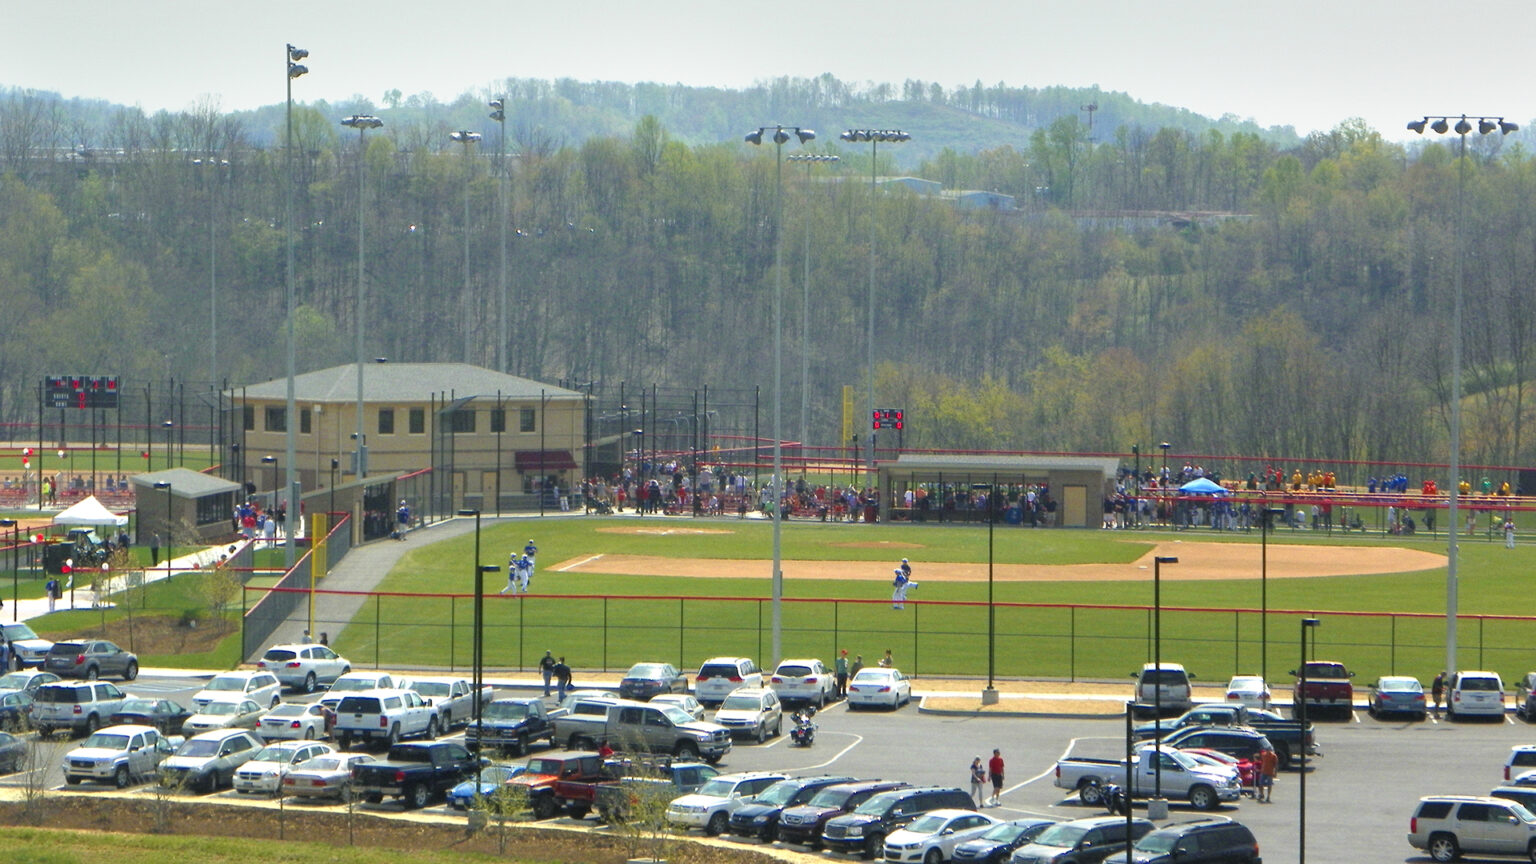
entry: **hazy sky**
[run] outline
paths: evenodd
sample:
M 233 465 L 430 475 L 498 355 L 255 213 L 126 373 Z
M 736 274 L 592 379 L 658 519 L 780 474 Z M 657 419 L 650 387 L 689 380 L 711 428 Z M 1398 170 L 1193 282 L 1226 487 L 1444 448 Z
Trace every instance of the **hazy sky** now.
M 0 87 L 18 86 L 176 111 L 210 96 L 225 111 L 284 101 L 282 54 L 287 41 L 311 51 L 310 74 L 295 83 L 295 100 L 369 98 L 376 102 L 391 88 L 451 100 L 465 90 L 484 91 L 506 77 L 659 82 L 738 87 L 784 75 L 811 77 L 826 72 L 852 82 L 920 79 L 945 85 L 1093 86 L 1218 117 L 1228 113 L 1269 125 L 1291 125 L 1304 134 L 1358 115 L 1391 138 L 1404 138 L 1404 122 L 1425 114 L 1501 114 L 1524 126 L 1534 117 L 1531 61 L 1536 7 L 1527 0 L 1489 0 L 1471 5 L 1432 0 L 1299 0 L 1270 4 L 1225 0 L 881 0 L 874 2 L 747 3 L 724 0 L 448 0 L 271 0 L 239 3 L 226 0 L 0 0 L 7 45 L 0 52 Z

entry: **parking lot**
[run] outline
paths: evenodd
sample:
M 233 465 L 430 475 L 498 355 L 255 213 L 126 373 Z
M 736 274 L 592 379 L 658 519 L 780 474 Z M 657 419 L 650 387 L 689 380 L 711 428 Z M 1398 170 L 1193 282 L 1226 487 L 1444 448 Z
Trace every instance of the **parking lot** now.
M 1124 719 L 1071 719 L 930 715 L 911 706 L 895 711 L 849 712 L 839 703 L 817 715 L 821 730 L 812 748 L 792 747 L 786 734 L 761 745 L 740 741 L 718 767 L 725 771 L 778 769 L 802 775 L 836 771 L 863 778 L 901 779 L 916 784 L 968 785 L 967 768 L 972 758 L 1000 748 L 1008 766 L 1003 806 L 986 810 L 1001 819 L 1036 814 L 1065 820 L 1104 812 L 1078 804 L 1075 796 L 1052 786 L 1054 761 L 1066 754 L 1115 758 L 1124 752 Z M 1317 737 L 1323 752 L 1307 776 L 1306 834 L 1308 855 L 1316 862 L 1424 860 L 1405 841 L 1410 811 L 1420 795 L 1441 793 L 1484 794 L 1501 781 L 1501 768 L 1511 745 L 1536 742 L 1536 731 L 1517 721 L 1466 723 L 1377 721 L 1359 711 L 1348 718 L 1317 723 Z M 1248 824 L 1258 838 L 1265 858 L 1271 861 L 1296 860 L 1301 776 L 1294 770 L 1280 773 L 1272 804 L 1260 805 L 1247 798 L 1218 812 Z M 185 702 L 201 686 L 201 679 L 155 675 L 151 669 L 124 689 L 136 695 L 159 695 Z M 57 763 L 73 744 L 57 733 L 51 741 L 31 745 L 46 758 L 46 787 L 81 794 L 98 794 L 107 787 L 64 787 Z M 25 772 L 0 778 L 0 786 L 24 786 L 29 779 Z M 362 805 L 369 811 L 399 812 L 400 804 Z M 1171 819 L 1188 818 L 1193 812 L 1174 804 Z M 301 802 L 290 806 L 341 807 Z M 224 798 L 247 797 L 225 790 Z M 427 812 L 447 812 L 442 804 Z

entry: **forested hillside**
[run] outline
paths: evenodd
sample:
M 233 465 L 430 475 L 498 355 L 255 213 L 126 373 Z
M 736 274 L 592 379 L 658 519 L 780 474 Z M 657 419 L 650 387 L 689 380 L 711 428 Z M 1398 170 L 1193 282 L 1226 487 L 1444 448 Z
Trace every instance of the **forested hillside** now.
M 839 155 L 837 164 L 784 164 L 786 406 L 800 405 L 800 355 L 810 353 L 811 442 L 837 441 L 842 384 L 863 388 L 872 219 L 876 258 L 879 402 L 908 410 L 907 446 L 1112 451 L 1166 439 L 1191 452 L 1414 461 L 1444 459 L 1458 174 L 1455 137 L 1431 138 L 1409 152 L 1354 122 L 1304 140 L 1080 91 L 933 92 L 928 86 L 841 94 L 821 79 L 739 95 L 629 86 L 627 107 L 599 110 L 607 86 L 525 82 L 509 105 L 506 153 L 478 97 L 436 106 L 393 96 L 382 106 L 304 106 L 294 111 L 299 371 L 352 359 L 359 207 L 358 136 L 336 122 L 356 109 L 379 113 L 386 125 L 365 138 L 369 356 L 495 364 L 500 276 L 499 188 L 507 181 L 511 372 L 547 380 L 771 389 L 775 229 L 773 148 L 742 144 L 741 134 L 768 119 L 817 127 L 821 136 L 801 152 Z M 0 296 L 12 322 L 0 352 L 4 420 L 31 418 L 36 381 L 48 372 L 119 374 L 137 379 L 261 381 L 284 373 L 284 160 L 269 112 L 231 116 L 209 108 L 152 116 L 12 92 L 0 104 Z M 1471 136 L 1466 168 L 1466 459 L 1495 464 L 1530 464 L 1523 395 L 1536 350 L 1530 279 L 1536 256 L 1536 167 L 1518 136 Z M 852 126 L 905 128 L 913 143 L 881 147 L 877 175 L 901 174 L 1014 196 L 1017 210 L 968 210 L 891 186 L 872 195 L 869 146 L 838 142 L 837 131 Z M 447 140 L 451 128 L 479 130 L 485 139 L 467 151 Z M 808 237 L 810 332 L 800 325 Z M 218 301 L 217 367 L 210 358 L 210 301 Z M 1080 104 L 1090 96 L 1100 104 L 1091 138 Z M 586 103 L 560 93 L 585 86 Z

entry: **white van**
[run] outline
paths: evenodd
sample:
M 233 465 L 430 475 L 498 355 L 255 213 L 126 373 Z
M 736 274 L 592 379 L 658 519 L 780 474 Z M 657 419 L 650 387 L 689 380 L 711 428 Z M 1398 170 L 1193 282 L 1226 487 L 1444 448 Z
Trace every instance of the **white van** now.
M 1132 677 L 1136 678 L 1135 700 L 1137 711 L 1146 712 L 1154 711 L 1154 705 L 1164 713 L 1181 713 L 1193 707 L 1192 692 L 1190 682 L 1195 676 L 1188 674 L 1181 664 L 1164 662 L 1160 665 L 1152 663 L 1146 663 L 1138 673 L 1132 673 Z
M 1497 673 L 1486 671 L 1461 671 L 1454 675 L 1451 683 L 1447 708 L 1450 719 L 1469 716 L 1483 716 L 1504 717 L 1505 709 L 1502 680 Z

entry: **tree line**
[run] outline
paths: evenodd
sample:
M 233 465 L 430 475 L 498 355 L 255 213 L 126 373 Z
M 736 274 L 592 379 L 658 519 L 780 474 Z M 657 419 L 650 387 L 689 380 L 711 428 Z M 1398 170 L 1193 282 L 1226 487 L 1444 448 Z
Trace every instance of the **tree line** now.
M 775 224 L 777 176 L 773 150 L 730 138 L 694 144 L 648 113 L 617 134 L 566 135 L 476 124 L 485 137 L 469 149 L 450 144 L 447 119 L 394 121 L 358 140 L 325 105 L 295 108 L 296 331 L 300 371 L 352 360 L 359 204 L 366 220 L 367 354 L 399 360 L 496 364 L 503 204 L 506 200 L 510 372 L 543 380 L 771 389 L 775 243 L 783 239 L 787 433 L 819 445 L 841 444 L 841 386 L 854 385 L 862 409 L 872 237 L 875 263 L 877 403 L 907 410 L 906 446 L 1123 452 L 1164 439 L 1186 452 L 1402 462 L 1445 460 L 1450 398 L 1450 312 L 1458 260 L 1464 287 L 1464 460 L 1510 466 L 1531 461 L 1523 423 L 1534 332 L 1528 279 L 1536 259 L 1535 164 L 1520 137 L 1473 136 L 1463 165 L 1454 138 L 1398 146 L 1356 120 L 1291 143 L 1264 132 L 1097 122 L 1092 136 L 1080 111 L 1064 109 L 1010 145 L 968 149 L 959 141 L 899 168 L 891 151 L 841 143 L 830 126 L 805 151 L 840 156 L 837 164 L 783 165 L 783 224 Z M 39 94 L 12 93 L 0 109 L 0 298 L 16 323 L 0 349 L 0 415 L 12 423 L 32 417 L 37 379 L 57 371 L 251 383 L 285 372 L 285 150 L 255 120 L 203 105 L 179 114 L 118 113 L 102 147 L 64 149 L 70 115 Z M 872 191 L 870 170 L 1013 195 L 1016 209 L 969 210 L 887 184 Z M 978 124 L 1014 110 L 984 88 L 963 97 Z M 1456 253 L 1456 191 L 1465 177 L 1464 256 Z M 567 111 L 558 83 L 522 97 Z M 811 94 L 829 110 L 851 97 L 825 85 Z M 801 388 L 809 390 L 810 427 L 797 429 Z M 748 127 L 741 101 L 721 125 Z M 938 144 L 943 127 L 908 129 Z M 210 356 L 216 301 L 218 359 Z

